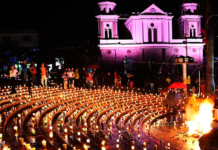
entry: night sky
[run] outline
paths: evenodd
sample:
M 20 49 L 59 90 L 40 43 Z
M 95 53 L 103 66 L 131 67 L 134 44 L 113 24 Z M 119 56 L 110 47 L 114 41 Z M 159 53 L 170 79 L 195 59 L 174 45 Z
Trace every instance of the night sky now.
M 91 43 L 95 44 L 97 40 L 97 21 L 95 17 L 97 14 L 97 3 L 101 1 L 98 0 L 71 0 L 66 2 L 62 1 L 38 2 L 40 1 L 35 2 L 31 1 L 27 2 L 13 1 L 7 2 L 9 1 L 0 2 L 0 16 L 1 20 L 0 25 L 0 30 L 13 30 L 32 29 L 36 29 L 40 32 L 40 37 L 45 40 L 47 45 L 51 47 L 60 46 L 77 46 L 82 44 L 89 40 Z M 174 38 L 178 38 L 178 30 L 177 19 L 180 14 L 180 7 L 183 0 L 136 0 L 132 1 L 120 0 L 114 0 L 117 4 L 116 10 L 117 14 L 131 14 L 131 12 L 141 12 L 153 3 L 154 3 L 164 11 L 167 12 L 172 12 L 174 16 L 173 23 Z M 205 0 L 198 0 L 203 1 Z

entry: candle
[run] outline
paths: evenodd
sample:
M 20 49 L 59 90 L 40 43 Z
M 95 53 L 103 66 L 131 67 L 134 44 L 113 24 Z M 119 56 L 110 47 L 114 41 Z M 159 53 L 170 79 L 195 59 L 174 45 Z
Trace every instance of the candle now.
M 25 145 L 27 150 L 30 149 L 30 144 L 28 143 Z
M 88 146 L 86 145 L 84 145 L 84 150 L 88 150 Z
M 63 144 L 63 146 L 64 150 L 67 150 L 67 144 Z
M 86 140 L 88 144 L 90 143 L 90 139 L 88 139 Z
M 35 135 L 35 129 L 32 129 L 32 134 Z
M 136 148 L 133 146 L 131 146 L 131 149 L 134 150 Z
M 118 149 L 119 148 L 119 144 L 116 144 L 116 148 Z
M 146 142 L 143 142 L 143 146 L 146 146 Z
M 102 146 L 105 146 L 105 141 L 102 141 L 101 145 L 102 143 Z
M 42 142 L 43 147 L 46 147 L 46 141 L 44 139 Z
M 102 147 L 102 150 L 106 150 L 106 148 L 104 147 Z
M 22 146 L 24 143 L 24 139 L 22 138 L 20 138 L 20 142 Z
M 67 133 L 67 128 L 66 129 L 65 127 L 64 132 Z
M 76 133 L 79 135 L 77 136 L 80 136 L 80 132 Z
M 49 135 L 50 138 L 53 138 L 53 132 L 50 132 Z
M 119 139 L 117 139 L 117 143 L 119 143 Z

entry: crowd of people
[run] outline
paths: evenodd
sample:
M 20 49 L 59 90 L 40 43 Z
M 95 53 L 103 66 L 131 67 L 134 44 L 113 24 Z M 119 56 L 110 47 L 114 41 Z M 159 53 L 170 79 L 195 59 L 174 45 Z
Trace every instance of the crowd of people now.
M 15 86 L 15 80 L 21 71 L 23 83 L 30 87 L 37 83 L 37 75 L 40 79 L 38 78 L 39 83 L 44 87 L 51 85 L 58 85 L 62 84 L 64 89 L 76 87 L 85 87 L 87 88 L 103 86 L 109 86 L 113 85 L 116 88 L 121 88 L 121 85 L 127 86 L 133 89 L 134 83 L 133 74 L 129 73 L 125 74 L 121 74 L 114 71 L 111 76 L 111 72 L 105 72 L 100 69 L 96 69 L 92 68 L 92 69 L 85 68 L 85 67 L 81 69 L 70 67 L 67 68 L 62 65 L 60 70 L 58 66 L 50 70 L 48 66 L 42 63 L 40 67 L 36 67 L 33 60 L 28 68 L 27 63 L 24 59 L 22 66 L 22 70 L 18 70 L 12 65 L 8 72 L 5 76 L 11 78 L 10 83 L 12 87 L 12 93 L 16 93 Z M 183 82 L 182 79 L 178 81 L 168 76 L 164 79 L 158 77 L 157 76 L 155 80 L 151 80 L 148 78 L 145 79 L 144 88 L 153 91 L 169 86 L 173 82 Z M 187 81 L 188 91 L 196 92 L 200 89 L 203 94 L 204 90 L 204 82 L 202 79 L 200 84 L 200 88 L 199 87 L 198 79 L 191 84 L 190 76 L 188 76 Z M 218 86 L 216 86 L 217 92 L 218 90 Z
M 26 84 L 30 90 L 32 86 L 37 83 L 37 76 L 40 75 L 40 80 L 39 80 L 42 87 L 46 87 L 49 85 L 58 85 L 62 84 L 64 89 L 66 89 L 76 87 L 86 87 L 88 88 L 102 86 L 109 86 L 113 85 L 116 88 L 121 88 L 122 81 L 126 82 L 128 82 L 124 84 L 131 87 L 129 88 L 133 88 L 133 75 L 129 73 L 126 76 L 127 81 L 122 78 L 123 76 L 115 71 L 111 76 L 111 72 L 106 72 L 99 69 L 92 68 L 84 68 L 80 70 L 77 67 L 74 71 L 74 67 L 68 68 L 63 67 L 62 65 L 60 70 L 58 66 L 50 70 L 48 66 L 43 63 L 41 65 L 39 70 L 35 65 L 33 61 L 32 61 L 30 66 L 28 68 L 27 66 L 27 62 L 28 61 L 24 60 L 20 72 L 16 69 L 14 65 L 10 65 L 10 69 L 8 72 L 5 76 L 11 78 L 10 83 L 12 87 L 12 93 L 16 93 L 15 86 L 15 81 L 17 77 L 20 73 L 21 71 L 21 77 L 23 84 Z

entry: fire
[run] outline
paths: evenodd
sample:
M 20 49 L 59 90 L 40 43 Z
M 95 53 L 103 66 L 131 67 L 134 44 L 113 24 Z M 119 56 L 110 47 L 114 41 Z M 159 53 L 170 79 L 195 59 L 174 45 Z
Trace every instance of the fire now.
M 190 135 L 202 133 L 203 134 L 208 133 L 211 129 L 211 124 L 213 120 L 213 112 L 212 114 L 213 108 L 213 103 L 209 101 L 208 100 L 208 99 L 205 100 L 199 104 L 199 108 L 198 105 L 196 104 L 198 104 L 194 96 L 189 100 L 192 102 L 189 102 L 186 108 L 186 117 L 188 121 L 186 121 L 186 123 L 189 129 L 188 134 Z M 194 101 L 193 99 L 194 97 Z

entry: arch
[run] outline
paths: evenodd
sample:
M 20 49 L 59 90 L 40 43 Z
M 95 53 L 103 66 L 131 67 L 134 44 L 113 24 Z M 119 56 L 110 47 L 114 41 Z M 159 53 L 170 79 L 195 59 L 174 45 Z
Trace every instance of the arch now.
M 190 37 L 193 37 L 192 33 L 192 29 L 190 29 Z
M 148 30 L 148 41 L 149 43 L 152 42 L 152 31 L 150 27 Z
M 154 36 L 153 35 L 154 39 L 154 42 L 157 42 L 157 29 L 155 27 L 153 31 L 155 32 L 153 32 Z
M 193 37 L 196 37 L 196 29 L 192 29 L 194 30 L 193 33 Z
M 109 38 L 110 39 L 112 39 L 112 29 L 109 28 L 108 30 L 109 34 L 108 32 Z
M 106 28 L 104 32 L 105 32 L 105 39 L 108 39 L 108 32 Z

